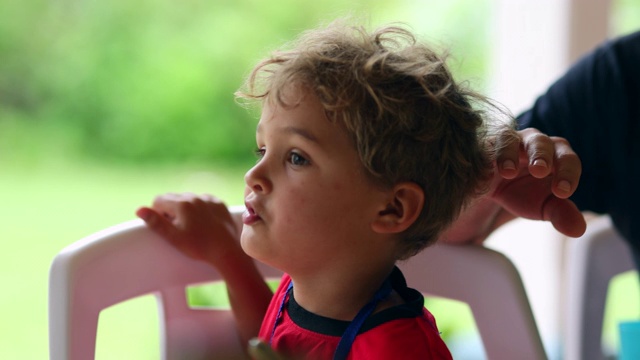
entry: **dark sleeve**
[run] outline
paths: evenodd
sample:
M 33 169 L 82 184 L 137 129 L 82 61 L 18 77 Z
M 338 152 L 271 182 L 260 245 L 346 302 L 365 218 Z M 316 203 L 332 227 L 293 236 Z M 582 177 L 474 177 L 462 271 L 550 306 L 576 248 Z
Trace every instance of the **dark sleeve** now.
M 581 59 L 561 78 L 550 87 L 547 92 L 538 98 L 533 107 L 518 117 L 519 128 L 534 127 L 547 134 L 566 138 L 582 160 L 583 172 L 579 187 L 572 199 L 580 209 L 610 214 L 619 230 L 629 238 L 640 239 L 640 225 L 632 225 L 634 218 L 640 223 L 638 207 L 639 196 L 637 188 L 640 183 L 640 134 L 638 129 L 640 120 L 640 31 L 632 34 L 606 42 Z

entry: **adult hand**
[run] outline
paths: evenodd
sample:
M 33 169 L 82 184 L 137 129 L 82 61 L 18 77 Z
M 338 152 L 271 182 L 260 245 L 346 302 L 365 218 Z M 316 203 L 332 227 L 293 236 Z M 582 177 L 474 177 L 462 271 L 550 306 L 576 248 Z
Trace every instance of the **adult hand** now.
M 568 236 L 577 237 L 583 234 L 586 229 L 586 223 L 582 214 L 569 198 L 577 188 L 582 169 L 580 159 L 564 138 L 547 136 L 536 129 L 530 128 L 518 132 L 521 141 L 498 143 L 497 160 L 498 170 L 493 182 L 490 197 L 513 217 L 521 217 L 529 219 L 550 221 L 558 231 Z
M 581 171 L 581 162 L 566 140 L 558 137 L 550 137 L 533 128 L 518 131 L 515 138 L 512 132 L 506 132 L 497 137 L 495 144 L 497 169 L 487 194 L 476 199 L 464 210 L 456 220 L 441 236 L 441 241 L 453 244 L 481 244 L 494 230 L 510 220 L 519 217 L 535 220 L 550 221 L 558 231 L 568 236 L 576 237 L 582 235 L 586 229 L 586 223 L 582 214 L 568 198 L 577 188 Z

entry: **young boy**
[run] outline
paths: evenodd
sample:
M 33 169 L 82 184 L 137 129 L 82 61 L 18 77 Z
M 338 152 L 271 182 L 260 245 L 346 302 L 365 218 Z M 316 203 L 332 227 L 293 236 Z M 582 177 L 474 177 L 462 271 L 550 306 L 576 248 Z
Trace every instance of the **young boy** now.
M 212 197 L 170 194 L 158 197 L 151 208 L 143 207 L 136 213 L 182 252 L 215 266 L 224 276 L 242 340 L 246 341 L 257 336 L 287 357 L 359 359 L 447 359 L 452 358 L 439 334 L 434 318 L 423 306 L 423 295 L 407 286 L 396 262 L 410 257 L 434 242 L 473 196 L 484 190 L 492 173 L 492 157 L 488 149 L 486 114 L 472 105 L 486 103 L 484 98 L 460 87 L 453 80 L 443 60 L 401 27 L 386 27 L 369 34 L 363 29 L 334 23 L 328 27 L 306 32 L 287 51 L 277 52 L 259 64 L 249 76 L 247 91 L 239 94 L 244 98 L 263 100 L 263 110 L 256 132 L 258 163 L 246 173 L 244 226 L 239 237 L 225 205 Z M 273 296 L 253 264 L 253 258 L 285 271 L 280 287 Z M 503 138 L 515 133 L 506 123 L 501 130 Z

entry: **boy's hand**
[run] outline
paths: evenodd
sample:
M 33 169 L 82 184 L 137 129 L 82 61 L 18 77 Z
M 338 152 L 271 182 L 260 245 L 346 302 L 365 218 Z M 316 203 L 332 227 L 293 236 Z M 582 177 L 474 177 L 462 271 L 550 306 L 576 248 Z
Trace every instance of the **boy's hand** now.
M 215 267 L 223 277 L 227 286 L 227 293 L 240 339 L 245 342 L 257 335 L 273 293 L 254 263 L 253 259 L 244 253 L 239 242 L 239 231 L 226 206 L 219 199 L 208 195 L 200 196 L 188 194 L 168 194 L 156 197 L 151 207 L 142 207 L 135 213 L 146 222 L 147 226 L 165 239 L 179 250 L 192 258 L 205 261 Z
M 238 231 L 225 204 L 215 197 L 207 195 L 200 196 L 188 194 L 167 194 L 156 197 L 152 207 L 142 207 L 137 210 L 136 215 L 143 219 L 149 228 L 160 235 L 182 252 L 194 259 L 206 261 L 215 265 L 231 250 L 239 249 L 238 239 L 239 235 Z
M 501 148 L 497 156 L 498 174 L 494 179 L 490 196 L 508 212 L 512 215 L 529 219 L 550 221 L 557 230 L 568 236 L 577 237 L 583 234 L 586 228 L 584 217 L 572 201 L 568 200 L 577 188 L 582 169 L 580 159 L 565 139 L 558 137 L 550 137 L 541 133 L 536 129 L 530 128 L 518 132 L 521 142 L 512 142 Z
M 285 360 L 285 358 L 274 351 L 268 344 L 257 338 L 252 338 L 254 339 L 249 340 L 248 347 L 248 352 L 252 360 Z

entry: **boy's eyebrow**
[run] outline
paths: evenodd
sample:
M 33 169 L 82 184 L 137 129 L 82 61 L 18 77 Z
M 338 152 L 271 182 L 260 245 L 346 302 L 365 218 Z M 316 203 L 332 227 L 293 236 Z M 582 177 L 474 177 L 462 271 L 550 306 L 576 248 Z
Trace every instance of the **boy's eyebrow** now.
M 295 134 L 307 139 L 307 140 L 318 143 L 319 141 L 317 137 L 313 134 L 305 129 L 293 126 L 289 126 L 282 128 L 283 132 L 288 133 Z M 261 131 L 261 127 L 259 123 L 256 128 L 256 133 L 260 133 Z

